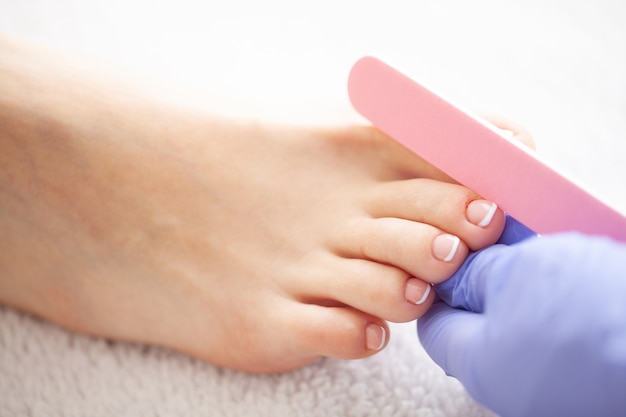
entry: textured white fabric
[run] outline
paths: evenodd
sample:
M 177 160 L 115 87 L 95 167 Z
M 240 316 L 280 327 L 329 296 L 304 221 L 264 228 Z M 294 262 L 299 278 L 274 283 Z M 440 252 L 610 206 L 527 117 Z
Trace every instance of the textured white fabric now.
M 427 357 L 417 344 L 414 325 L 392 326 L 393 340 L 384 353 L 366 360 L 354 361 L 323 360 L 303 369 L 280 375 L 251 375 L 217 368 L 192 359 L 184 355 L 161 349 L 92 339 L 71 334 L 48 324 L 37 321 L 4 308 L 0 313 L 0 415 L 7 416 L 272 416 L 484 416 L 488 414 L 471 400 L 456 381 L 447 377 Z
M 210 106 L 224 113 L 250 115 L 282 121 L 328 123 L 360 120 L 348 104 L 344 86 L 351 63 L 364 54 L 377 55 L 467 108 L 504 114 L 526 125 L 537 138 L 539 152 L 626 212 L 626 139 L 626 25 L 626 3 L 619 1 L 504 0 L 372 1 L 365 0 L 300 2 L 239 0 L 233 1 L 186 1 L 0 0 L 0 30 L 39 41 L 97 55 L 169 82 L 182 84 L 212 98 Z M 474 403 L 455 380 L 447 377 L 430 361 L 417 342 L 414 323 L 392 326 L 392 341 L 384 353 L 363 361 L 325 360 L 295 372 L 270 376 L 255 376 L 220 369 L 163 349 L 103 341 L 70 333 L 7 308 L 0 308 L 0 415 L 75 416 L 433 416 L 483 416 L 489 413 Z

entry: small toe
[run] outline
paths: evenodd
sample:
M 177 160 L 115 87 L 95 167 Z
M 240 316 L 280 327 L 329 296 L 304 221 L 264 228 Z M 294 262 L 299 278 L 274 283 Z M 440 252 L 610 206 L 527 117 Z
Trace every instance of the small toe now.
M 312 356 L 322 356 L 343 359 L 357 359 L 367 357 L 379 352 L 388 344 L 390 333 L 385 321 L 348 307 L 327 307 L 312 305 L 301 305 L 299 320 L 293 316 L 291 326 L 294 332 L 294 339 L 302 352 L 307 352 Z

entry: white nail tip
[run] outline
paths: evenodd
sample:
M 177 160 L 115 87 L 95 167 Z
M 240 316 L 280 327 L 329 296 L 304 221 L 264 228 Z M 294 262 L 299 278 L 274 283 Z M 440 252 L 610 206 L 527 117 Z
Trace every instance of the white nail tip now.
M 387 336 L 387 332 L 385 328 L 381 326 L 381 340 L 379 346 L 374 350 L 378 350 L 382 349 L 385 344 Z
M 424 303 L 428 297 L 431 291 L 431 286 L 429 285 L 428 284 L 424 293 L 420 299 L 415 302 L 416 305 L 420 305 Z
M 491 203 L 489 210 L 485 216 L 478 224 L 479 227 L 485 227 L 489 225 L 492 220 L 497 209 L 497 205 L 495 203 Z
M 449 253 L 443 261 L 446 262 L 450 262 L 454 257 L 459 247 L 460 243 L 460 239 L 456 236 L 450 236 L 453 240 L 453 244 L 451 249 Z

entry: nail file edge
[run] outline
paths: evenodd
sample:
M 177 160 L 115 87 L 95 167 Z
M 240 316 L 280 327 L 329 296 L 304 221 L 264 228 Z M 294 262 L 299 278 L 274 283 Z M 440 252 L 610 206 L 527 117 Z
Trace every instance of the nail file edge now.
M 350 73 L 348 84 L 349 97 L 355 109 L 381 130 L 462 184 L 472 189 L 485 198 L 494 202 L 505 211 L 540 234 L 574 231 L 589 234 L 604 235 L 626 243 L 626 217 L 588 192 L 535 156 L 481 121 L 458 108 L 393 68 L 373 57 L 364 57 L 355 63 Z

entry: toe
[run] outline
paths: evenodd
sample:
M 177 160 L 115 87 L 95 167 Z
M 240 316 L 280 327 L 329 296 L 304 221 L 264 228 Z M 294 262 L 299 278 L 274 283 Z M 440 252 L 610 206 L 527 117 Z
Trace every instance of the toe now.
M 344 259 L 339 266 L 335 265 L 334 274 L 320 273 L 316 275 L 310 275 L 297 284 L 299 288 L 293 288 L 293 292 L 299 300 L 305 303 L 311 303 L 323 305 L 346 305 L 376 317 L 393 322 L 406 322 L 414 320 L 425 313 L 434 299 L 434 294 L 430 290 L 430 284 L 409 274 L 401 269 L 379 263 L 361 259 Z M 325 267 L 324 271 L 332 270 Z
M 428 224 L 397 218 L 381 218 L 377 219 L 361 219 L 351 222 L 351 226 L 342 236 L 337 245 L 343 249 L 338 251 L 341 256 L 362 259 L 366 259 L 394 266 L 408 272 L 412 276 L 419 278 L 430 283 L 438 283 L 448 278 L 455 272 L 466 257 L 469 251 L 467 245 L 459 238 Z
M 471 250 L 477 250 L 494 243 L 503 231 L 505 216 L 495 203 L 482 199 L 472 191 L 460 185 L 431 180 L 422 178 L 381 184 L 377 190 L 371 194 L 371 198 L 367 203 L 370 215 L 375 218 L 392 217 L 428 224 L 460 238 Z
M 313 305 L 300 305 L 299 319 L 292 315 L 288 320 L 292 320 L 290 326 L 293 331 L 295 342 L 301 352 L 307 352 L 311 356 L 323 356 L 341 359 L 356 359 L 370 356 L 382 350 L 388 343 L 390 334 L 387 324 L 380 319 L 347 307 L 325 307 Z

